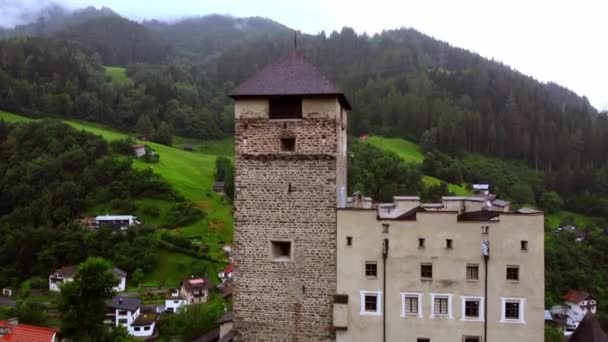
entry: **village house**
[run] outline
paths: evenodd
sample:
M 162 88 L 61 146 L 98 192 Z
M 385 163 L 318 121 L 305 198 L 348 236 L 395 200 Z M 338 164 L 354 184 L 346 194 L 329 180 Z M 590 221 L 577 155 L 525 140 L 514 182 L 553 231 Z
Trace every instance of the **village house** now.
M 176 313 L 180 311 L 182 307 L 188 305 L 185 298 L 181 296 L 180 289 L 175 289 L 170 292 L 165 299 L 165 306 L 164 311 L 168 313 Z
M 143 157 L 146 153 L 146 146 L 142 144 L 137 144 L 132 146 L 134 152 L 137 158 L 139 158 Z
M 137 219 L 137 217 L 132 215 L 107 215 L 98 216 L 95 218 L 96 228 L 110 228 L 116 230 L 125 230 L 132 226 L 141 224 Z
M 108 310 L 105 317 L 104 324 L 115 327 L 124 326 L 130 335 L 137 337 L 150 337 L 157 335 L 156 328 L 156 322 L 158 318 L 158 313 L 154 311 L 150 312 L 143 312 L 141 307 L 143 302 L 137 298 L 123 297 L 117 296 L 107 303 Z
M 5 342 L 59 342 L 60 340 L 58 336 L 59 332 L 58 329 L 37 326 L 26 324 L 20 324 L 16 318 L 12 319 L 0 320 L 0 341 Z
M 74 276 L 78 270 L 78 266 L 66 266 L 58 269 L 49 275 L 49 290 L 53 292 L 61 292 L 60 286 L 66 282 L 70 282 L 74 280 Z M 126 288 L 126 283 L 127 273 L 124 271 L 114 266 L 113 272 L 117 279 L 119 283 L 114 287 L 114 291 L 119 292 L 123 292 Z
M 233 273 L 234 267 L 233 263 L 229 263 L 224 269 L 224 270 L 218 273 L 218 276 L 222 283 L 224 283 L 231 279 Z
M 296 50 L 286 57 L 265 67 L 230 93 L 235 102 L 234 319 L 235 336 L 241 340 L 367 341 L 456 341 L 471 342 L 504 341 L 535 342 L 544 340 L 544 272 L 544 226 L 544 214 L 536 210 L 510 212 L 509 203 L 491 194 L 487 185 L 479 185 L 473 196 L 446 196 L 438 203 L 422 203 L 417 196 L 396 196 L 391 203 L 379 204 L 359 193 L 349 199 L 347 195 L 347 115 L 351 107 L 345 96 Z
M 569 335 L 575 330 L 586 315 L 589 312 L 595 315 L 597 311 L 597 302 L 596 298 L 585 292 L 572 289 L 565 294 L 563 298 L 566 309 L 566 334 Z
M 214 192 L 224 195 L 225 193 L 225 182 L 221 181 L 216 181 L 215 183 L 214 181 L 213 188 Z
M 181 281 L 180 288 L 180 295 L 185 301 L 187 305 L 205 303 L 208 299 L 211 283 L 208 278 L 192 278 Z

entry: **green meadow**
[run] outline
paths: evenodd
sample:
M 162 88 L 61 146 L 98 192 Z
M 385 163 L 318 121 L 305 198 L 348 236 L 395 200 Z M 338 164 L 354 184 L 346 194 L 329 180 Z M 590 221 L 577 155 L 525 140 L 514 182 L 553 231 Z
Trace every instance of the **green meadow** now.
M 126 73 L 126 69 L 122 67 L 119 67 L 105 66 L 105 75 L 110 78 L 112 83 L 115 85 L 129 85 L 133 83 L 133 80 L 132 80 L 128 77 Z
M 378 136 L 370 136 L 364 140 L 364 141 L 381 149 L 393 152 L 403 159 L 405 162 L 422 163 L 424 159 L 424 155 L 419 146 L 416 144 L 407 140 L 399 138 L 390 138 Z M 466 185 L 463 185 L 448 183 L 449 190 L 456 195 L 468 195 L 472 192 L 466 188 Z M 431 176 L 425 175 L 422 180 L 425 185 L 434 185 L 439 184 L 442 180 Z

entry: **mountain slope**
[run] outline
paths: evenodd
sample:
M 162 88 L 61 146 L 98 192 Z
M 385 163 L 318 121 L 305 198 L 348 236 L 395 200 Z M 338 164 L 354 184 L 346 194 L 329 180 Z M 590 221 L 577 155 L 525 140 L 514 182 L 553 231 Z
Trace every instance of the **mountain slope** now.
M 161 36 L 137 23 L 118 16 L 103 16 L 69 26 L 53 35 L 57 38 L 77 41 L 95 50 L 101 57 L 104 64 L 111 65 L 125 65 L 138 62 L 159 63 L 171 53 L 171 48 Z

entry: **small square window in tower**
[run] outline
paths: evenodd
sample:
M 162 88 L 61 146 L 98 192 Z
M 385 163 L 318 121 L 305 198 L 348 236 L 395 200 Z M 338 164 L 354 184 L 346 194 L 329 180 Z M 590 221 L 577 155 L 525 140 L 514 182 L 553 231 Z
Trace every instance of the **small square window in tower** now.
M 270 98 L 269 101 L 269 119 L 298 119 L 302 118 L 302 98 L 295 96 L 278 96 L 280 97 Z
M 280 141 L 280 148 L 281 152 L 295 152 L 296 146 L 296 139 L 294 138 L 281 138 Z
M 291 241 L 271 241 L 271 256 L 274 261 L 287 261 L 291 260 L 292 251 L 291 250 Z

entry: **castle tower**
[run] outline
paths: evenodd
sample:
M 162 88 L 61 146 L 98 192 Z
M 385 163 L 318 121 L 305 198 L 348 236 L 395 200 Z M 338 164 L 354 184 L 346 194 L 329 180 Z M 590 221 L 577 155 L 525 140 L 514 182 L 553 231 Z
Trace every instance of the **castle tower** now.
M 235 101 L 235 147 L 236 151 L 234 260 L 235 264 L 234 327 L 239 341 L 326 341 L 334 339 L 332 324 L 333 296 L 336 292 L 336 245 L 337 223 L 336 208 L 345 206 L 346 197 L 346 113 L 350 106 L 345 96 L 296 51 L 285 58 L 262 69 L 259 73 L 236 88 L 230 95 Z

